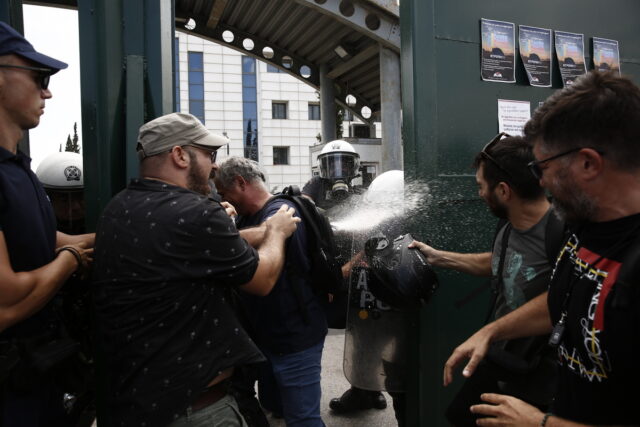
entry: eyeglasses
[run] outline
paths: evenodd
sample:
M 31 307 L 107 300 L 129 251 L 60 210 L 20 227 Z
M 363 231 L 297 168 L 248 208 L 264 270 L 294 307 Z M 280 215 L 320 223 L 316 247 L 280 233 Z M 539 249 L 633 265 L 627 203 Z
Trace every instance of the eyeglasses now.
M 217 149 L 208 149 L 201 146 L 196 145 L 192 144 L 187 144 L 187 146 L 193 147 L 210 153 L 210 160 L 213 165 L 216 162 L 217 156 Z
M 571 149 L 545 159 L 534 161 L 529 162 L 527 165 L 532 174 L 537 180 L 541 180 L 543 175 L 543 170 L 538 166 L 542 164 L 556 159 L 578 151 L 587 147 L 578 147 Z M 596 150 L 600 155 L 604 154 L 603 152 Z
M 47 68 L 34 67 L 14 65 L 10 64 L 0 64 L 0 68 L 11 68 L 27 70 L 34 71 L 38 73 L 34 78 L 36 82 L 42 90 L 48 89 L 50 78 L 54 70 Z
M 488 150 L 495 146 L 498 142 L 504 138 L 512 136 L 504 132 L 498 134 L 484 146 L 480 153 L 481 155 L 492 162 L 493 164 L 510 178 L 513 179 L 513 175 L 505 168 L 493 157 L 488 153 Z

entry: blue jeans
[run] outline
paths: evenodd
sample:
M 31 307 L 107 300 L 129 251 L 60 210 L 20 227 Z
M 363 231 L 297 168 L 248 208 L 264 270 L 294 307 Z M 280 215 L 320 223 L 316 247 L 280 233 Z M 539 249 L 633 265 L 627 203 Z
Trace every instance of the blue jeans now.
M 321 388 L 320 384 L 321 370 L 321 359 L 324 342 L 324 337 L 319 343 L 305 350 L 295 353 L 283 355 L 276 355 L 265 350 L 262 350 L 269 362 L 264 364 L 259 377 L 259 391 L 261 404 L 267 409 L 281 413 L 284 417 L 287 427 L 325 427 L 320 415 L 320 408 Z

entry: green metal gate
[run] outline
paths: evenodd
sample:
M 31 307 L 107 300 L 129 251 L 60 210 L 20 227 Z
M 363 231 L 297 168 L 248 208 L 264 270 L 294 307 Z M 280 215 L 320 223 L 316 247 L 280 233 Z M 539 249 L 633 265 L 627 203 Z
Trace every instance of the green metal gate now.
M 414 229 L 415 234 L 430 240 L 435 247 L 464 252 L 488 250 L 496 222 L 478 198 L 473 170 L 470 165 L 475 155 L 498 130 L 497 99 L 530 101 L 532 110 L 561 86 L 557 64 L 554 59 L 553 88 L 529 87 L 522 62 L 516 59 L 516 84 L 485 82 L 480 79 L 480 19 L 485 18 L 512 22 L 516 25 L 526 25 L 584 34 L 587 65 L 590 60 L 589 42 L 592 36 L 619 40 L 622 72 L 640 83 L 640 3 L 636 0 L 612 0 L 606 3 L 596 0 L 573 0 L 528 2 L 508 0 L 401 0 L 403 113 L 403 134 L 406 176 L 429 182 L 433 201 Z M 412 381 L 409 398 L 409 425 L 445 425 L 444 410 L 462 382 L 461 372 L 456 374 L 457 381 L 446 389 L 441 384 L 444 363 L 454 348 L 482 325 L 489 298 L 486 290 L 474 297 L 473 291 L 481 288 L 483 281 L 462 274 L 440 271 L 441 286 L 437 295 L 416 321 L 416 352 L 410 366 L 418 375 L 409 375 Z

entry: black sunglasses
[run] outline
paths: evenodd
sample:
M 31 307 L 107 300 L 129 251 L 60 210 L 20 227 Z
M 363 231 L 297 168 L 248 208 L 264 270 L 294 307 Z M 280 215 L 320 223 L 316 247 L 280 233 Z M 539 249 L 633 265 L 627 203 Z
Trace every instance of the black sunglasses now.
M 196 148 L 205 151 L 210 152 L 210 160 L 212 164 L 216 162 L 217 156 L 217 149 L 210 149 L 200 146 L 193 144 L 187 144 L 187 146 Z
M 504 132 L 498 134 L 484 146 L 480 153 L 482 156 L 490 161 L 511 179 L 514 179 L 512 174 L 505 168 L 493 157 L 487 152 L 498 143 L 501 139 L 512 136 Z
M 540 160 L 535 160 L 528 163 L 527 165 L 529 169 L 532 174 L 537 180 L 541 180 L 543 175 L 543 170 L 538 166 L 542 164 L 556 159 L 578 151 L 584 148 L 590 148 L 588 147 L 578 147 L 565 151 L 553 156 Z M 605 155 L 603 151 L 593 149 L 601 155 Z
M 34 67 L 14 65 L 8 64 L 0 64 L 0 68 L 11 68 L 27 70 L 34 71 L 38 73 L 34 79 L 39 85 L 42 90 L 48 89 L 50 78 L 54 70 L 47 68 Z

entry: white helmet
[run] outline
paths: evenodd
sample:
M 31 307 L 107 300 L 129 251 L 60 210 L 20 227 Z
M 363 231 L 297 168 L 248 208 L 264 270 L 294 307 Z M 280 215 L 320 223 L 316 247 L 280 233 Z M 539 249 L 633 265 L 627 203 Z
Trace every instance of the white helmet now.
M 36 175 L 44 187 L 48 189 L 59 190 L 78 190 L 84 188 L 83 165 L 83 158 L 81 154 L 70 152 L 60 152 L 50 155 L 41 162 L 36 171 Z
M 333 180 L 344 180 L 348 182 L 355 177 L 358 173 L 360 165 L 360 157 L 351 144 L 343 140 L 337 140 L 326 143 L 318 157 L 318 165 L 320 169 L 321 177 Z
M 404 195 L 405 186 L 404 179 L 404 172 L 401 170 L 391 170 L 381 174 L 372 181 L 363 197 L 366 202 L 374 204 L 383 204 L 394 205 L 399 208 L 403 203 L 405 198 Z

